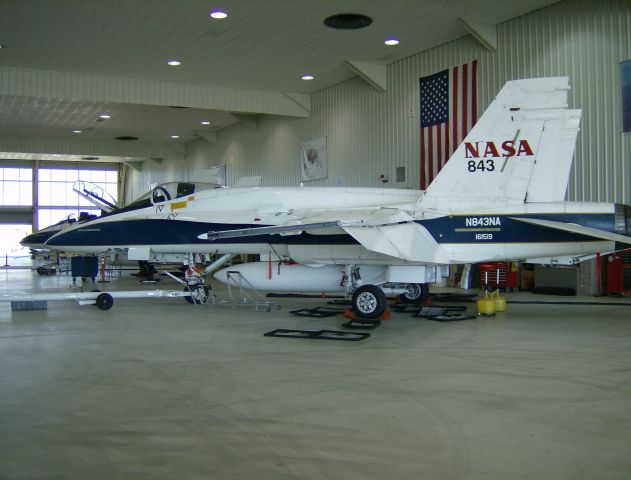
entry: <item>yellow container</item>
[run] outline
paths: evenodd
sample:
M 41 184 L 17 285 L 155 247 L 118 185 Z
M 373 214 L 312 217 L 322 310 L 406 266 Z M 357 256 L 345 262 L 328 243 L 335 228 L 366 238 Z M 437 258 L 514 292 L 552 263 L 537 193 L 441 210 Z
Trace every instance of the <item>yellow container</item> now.
M 478 315 L 493 315 L 495 312 L 495 299 L 486 292 L 485 292 L 483 296 L 478 298 L 476 301 L 476 308 Z
M 499 290 L 496 290 L 492 295 L 494 302 L 495 311 L 498 312 L 505 312 L 506 310 L 506 297 L 501 295 L 500 296 Z

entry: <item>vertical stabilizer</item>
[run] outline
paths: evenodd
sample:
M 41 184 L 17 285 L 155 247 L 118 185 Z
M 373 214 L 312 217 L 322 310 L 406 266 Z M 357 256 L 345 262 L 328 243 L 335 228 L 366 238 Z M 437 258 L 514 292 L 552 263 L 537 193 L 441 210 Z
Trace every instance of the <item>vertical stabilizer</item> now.
M 564 200 L 580 120 L 581 110 L 567 110 L 568 77 L 556 77 L 510 81 L 506 84 L 428 188 L 420 202 L 421 208 L 439 211 L 465 210 L 522 204 L 526 201 L 560 201 Z

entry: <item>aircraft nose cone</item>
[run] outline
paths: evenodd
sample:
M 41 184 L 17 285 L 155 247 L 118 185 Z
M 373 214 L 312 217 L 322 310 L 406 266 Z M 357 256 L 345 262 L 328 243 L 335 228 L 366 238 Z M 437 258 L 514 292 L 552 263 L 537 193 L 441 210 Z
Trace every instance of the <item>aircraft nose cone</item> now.
M 23 246 L 28 247 L 34 245 L 41 245 L 45 243 L 52 234 L 52 232 L 38 232 L 28 235 L 22 239 L 18 242 Z

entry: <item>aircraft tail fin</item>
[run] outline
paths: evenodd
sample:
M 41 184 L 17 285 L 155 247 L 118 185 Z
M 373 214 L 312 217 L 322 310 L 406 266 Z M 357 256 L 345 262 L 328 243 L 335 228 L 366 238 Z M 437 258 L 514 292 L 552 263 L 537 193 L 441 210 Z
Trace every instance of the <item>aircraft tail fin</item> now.
M 427 189 L 419 204 L 425 209 L 443 211 L 464 210 L 521 204 L 525 202 L 551 202 L 564 200 L 581 116 L 581 110 L 567 110 L 568 77 L 554 77 L 508 81 L 491 104 Z

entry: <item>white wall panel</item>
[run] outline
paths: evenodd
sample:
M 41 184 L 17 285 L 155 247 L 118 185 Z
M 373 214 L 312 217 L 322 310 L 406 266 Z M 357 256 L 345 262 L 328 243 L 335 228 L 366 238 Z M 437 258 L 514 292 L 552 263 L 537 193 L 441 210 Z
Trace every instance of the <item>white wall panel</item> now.
M 227 163 L 229 185 L 245 175 L 262 175 L 264 185 L 296 185 L 300 183 L 299 143 L 325 135 L 328 140 L 328 179 L 309 183 L 317 185 L 379 186 L 378 175 L 383 174 L 389 177 L 388 187 L 419 188 L 419 77 L 478 58 L 478 112 L 482 112 L 507 80 L 539 76 L 568 75 L 573 88 L 569 96 L 570 108 L 583 108 L 584 115 L 567 197 L 574 200 L 631 202 L 630 171 L 630 134 L 623 134 L 621 124 L 620 61 L 631 58 L 631 3 L 627 0 L 568 0 L 498 25 L 498 52 L 488 52 L 470 36 L 388 65 L 388 92 L 379 93 L 357 78 L 313 94 L 311 116 L 306 119 L 289 119 L 281 117 L 261 117 L 257 131 L 238 125 L 219 132 L 217 143 L 212 145 L 200 140 L 188 145 L 186 162 L 164 162 L 160 165 L 149 166 L 134 176 L 136 183 L 148 184 L 150 178 L 189 178 L 197 169 Z M 395 183 L 395 169 L 400 166 L 406 167 L 406 182 Z

